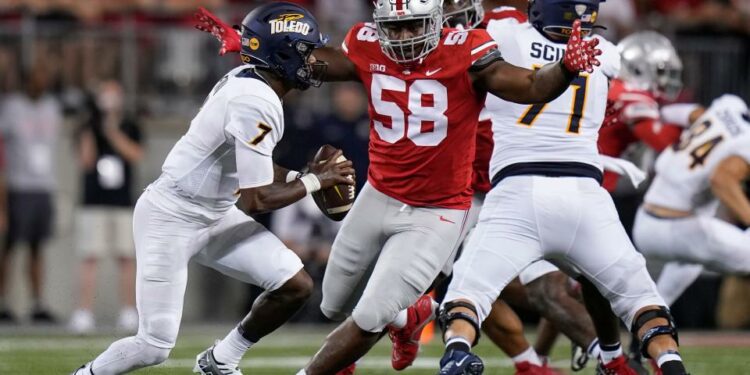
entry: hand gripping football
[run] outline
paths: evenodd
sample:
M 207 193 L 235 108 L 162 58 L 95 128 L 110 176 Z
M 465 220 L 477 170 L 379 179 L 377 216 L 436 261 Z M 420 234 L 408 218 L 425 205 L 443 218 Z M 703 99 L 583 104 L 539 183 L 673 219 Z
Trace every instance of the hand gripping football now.
M 355 185 L 346 185 L 340 184 L 329 188 L 312 193 L 312 197 L 319 208 L 326 216 L 335 221 L 342 221 L 349 211 L 355 199 L 356 193 Z M 330 145 L 322 145 L 313 158 L 313 163 L 324 163 L 338 151 L 336 148 Z M 340 156 L 337 162 L 341 162 L 346 160 L 345 156 Z

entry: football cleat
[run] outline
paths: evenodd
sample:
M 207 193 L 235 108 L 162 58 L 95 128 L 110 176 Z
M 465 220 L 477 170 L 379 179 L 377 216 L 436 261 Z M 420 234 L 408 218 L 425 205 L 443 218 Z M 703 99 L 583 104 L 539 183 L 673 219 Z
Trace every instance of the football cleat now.
M 540 366 L 524 361 L 526 362 L 515 363 L 516 372 L 514 373 L 517 375 L 561 375 L 560 372 L 545 365 Z
M 336 375 L 352 375 L 355 373 L 356 367 L 356 362 L 355 362 L 343 369 L 336 373 Z
M 91 368 L 92 362 L 88 362 L 72 372 L 70 375 L 93 375 L 93 372 Z
M 422 331 L 425 325 L 426 325 L 435 318 L 435 312 L 437 304 L 430 296 L 426 295 L 421 297 L 412 305 L 407 310 L 407 324 L 401 329 L 388 328 L 388 333 L 389 337 L 393 343 L 391 362 L 393 368 L 400 371 L 411 365 L 416 358 L 419 348 L 419 343 Z
M 238 367 L 236 367 L 218 362 L 215 358 L 213 352 L 214 347 L 219 341 L 217 340 L 215 344 L 203 352 L 196 356 L 196 363 L 193 369 L 193 373 L 205 375 L 242 375 L 242 373 Z
M 441 367 L 438 375 L 480 375 L 483 373 L 484 367 L 482 360 L 473 353 L 454 350 L 445 353 L 439 362 Z
M 648 369 L 644 366 L 641 360 L 628 356 L 628 366 L 634 370 L 635 370 L 638 375 L 651 375 L 651 374 Z
M 599 362 L 596 371 L 596 375 L 638 375 L 638 373 L 628 365 L 628 359 L 625 355 L 621 355 L 613 360 L 606 364 Z

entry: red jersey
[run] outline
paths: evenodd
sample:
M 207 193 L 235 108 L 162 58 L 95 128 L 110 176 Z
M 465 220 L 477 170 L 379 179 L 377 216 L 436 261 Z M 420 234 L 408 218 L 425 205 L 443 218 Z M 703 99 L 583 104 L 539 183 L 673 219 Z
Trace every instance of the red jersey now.
M 474 159 L 478 116 L 484 104 L 485 95 L 475 92 L 468 70 L 475 61 L 497 46 L 485 30 L 468 30 L 444 29 L 438 46 L 418 66 L 408 67 L 395 63 L 382 52 L 374 24 L 359 23 L 350 30 L 342 46 L 343 51 L 355 65 L 359 76 L 369 94 L 370 133 L 368 182 L 376 189 L 409 205 L 461 209 L 468 209 L 471 204 L 472 163 Z
M 490 11 L 486 12 L 482 21 L 478 28 L 486 29 L 489 22 L 493 20 L 499 20 L 508 18 L 512 18 L 516 19 L 520 23 L 527 22 L 527 15 L 516 8 L 507 6 L 502 6 L 493 9 Z
M 473 166 L 472 188 L 478 192 L 487 193 L 491 188 L 491 176 L 489 176 L 489 165 L 493 150 L 494 145 L 492 127 L 492 123 L 488 116 L 481 116 L 477 132 L 475 160 Z M 498 7 L 486 13 L 479 28 L 485 29 L 490 21 L 508 18 L 513 18 L 522 23 L 528 21 L 525 14 L 512 7 Z
M 598 148 L 601 154 L 619 158 L 632 143 L 641 141 L 655 150 L 660 152 L 679 138 L 681 131 L 679 127 L 661 123 L 658 102 L 651 93 L 629 87 L 622 80 L 612 80 L 608 96 L 608 114 L 599 132 Z M 603 185 L 607 190 L 612 191 L 616 188 L 619 175 L 605 170 Z
M 476 143 L 476 152 L 473 167 L 472 189 L 478 192 L 486 193 L 491 190 L 491 176 L 489 176 L 489 165 L 493 150 L 494 144 L 491 119 L 480 119 L 477 130 Z

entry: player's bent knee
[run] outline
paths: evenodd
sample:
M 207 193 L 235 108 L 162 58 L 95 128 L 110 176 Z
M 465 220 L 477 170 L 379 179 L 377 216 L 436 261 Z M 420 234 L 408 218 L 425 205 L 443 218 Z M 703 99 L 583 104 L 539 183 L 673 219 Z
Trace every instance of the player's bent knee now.
M 313 292 L 314 285 L 313 281 L 307 272 L 303 270 L 301 270 L 287 281 L 279 288 L 271 292 L 272 293 L 282 297 L 289 303 L 301 304 L 307 301 Z
M 153 314 L 144 319 L 143 324 L 139 331 L 138 337 L 144 340 L 150 346 L 158 348 L 172 348 L 175 344 L 179 329 L 179 315 L 176 319 L 172 314 Z
M 647 350 L 651 341 L 657 336 L 666 335 L 670 335 L 677 345 L 679 343 L 678 334 L 674 320 L 668 308 L 664 306 L 657 306 L 651 309 L 648 309 L 640 313 L 636 318 L 630 331 L 635 335 L 640 337 L 641 343 L 641 353 L 646 358 L 650 358 Z M 652 323 L 656 319 L 663 319 L 667 321 L 667 324 Z M 646 327 L 644 334 L 639 335 L 640 331 Z
M 330 320 L 337 322 L 339 322 L 345 320 L 348 316 L 348 314 L 342 311 L 334 309 L 329 308 L 321 304 L 320 309 L 324 316 Z
M 399 307 L 393 304 L 382 302 L 380 304 L 374 303 L 368 303 L 367 299 L 362 299 L 357 305 L 352 313 L 352 318 L 358 327 L 365 331 L 374 333 L 383 331 L 388 324 L 391 323 L 400 311 Z

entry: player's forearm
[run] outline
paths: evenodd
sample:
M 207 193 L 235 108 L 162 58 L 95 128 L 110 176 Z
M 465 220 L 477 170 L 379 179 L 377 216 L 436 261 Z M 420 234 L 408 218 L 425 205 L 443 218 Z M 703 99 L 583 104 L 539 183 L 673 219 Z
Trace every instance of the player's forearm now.
M 298 172 L 279 166 L 280 165 L 274 163 L 273 165 L 274 173 L 274 183 L 284 183 L 288 181 L 288 177 L 290 172 L 295 172 L 295 174 Z
M 750 226 L 750 201 L 745 194 L 742 183 L 750 176 L 750 167 L 742 161 L 736 159 L 734 160 L 725 160 L 717 169 L 711 178 L 711 188 L 713 193 L 725 206 L 729 208 L 740 221 L 746 226 Z
M 541 69 L 534 71 L 528 93 L 528 103 L 546 103 L 555 99 L 567 90 L 571 83 L 578 75 L 578 73 L 571 72 L 561 63 L 557 62 L 544 65 Z
M 713 192 L 720 201 L 733 212 L 736 217 L 746 226 L 750 226 L 750 202 L 743 191 L 740 180 L 717 185 L 712 185 Z
M 240 209 L 248 215 L 252 215 L 271 211 L 285 207 L 302 199 L 307 195 L 307 190 L 304 185 L 299 179 L 288 183 L 284 182 L 275 182 L 269 185 L 248 189 L 242 189 L 240 192 Z
M 328 47 L 324 47 L 315 50 L 314 55 L 316 59 L 327 63 L 327 67 L 326 72 L 323 77 L 323 81 L 329 82 L 352 81 L 359 81 L 355 66 L 341 50 L 337 48 Z

